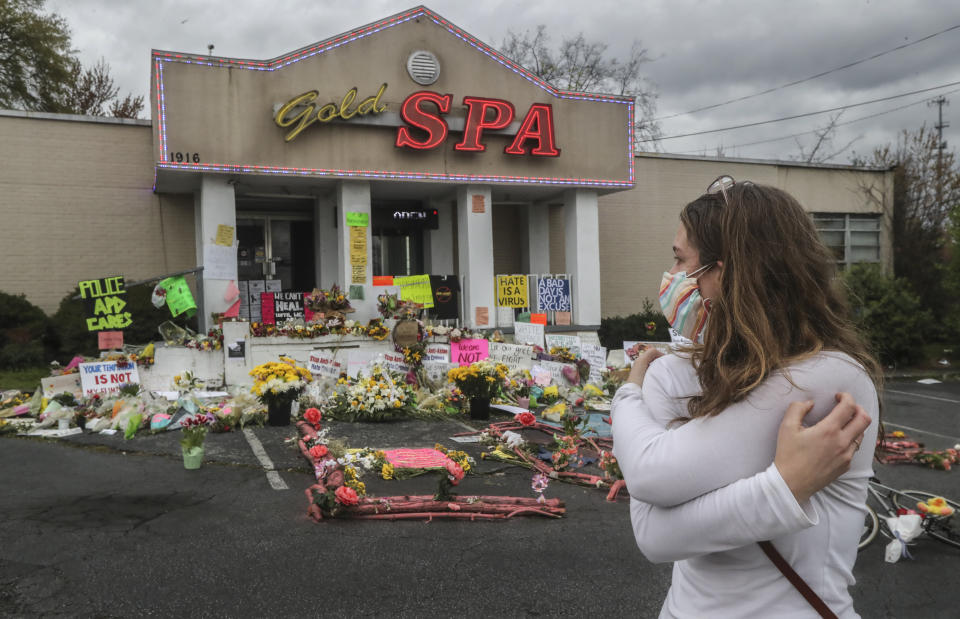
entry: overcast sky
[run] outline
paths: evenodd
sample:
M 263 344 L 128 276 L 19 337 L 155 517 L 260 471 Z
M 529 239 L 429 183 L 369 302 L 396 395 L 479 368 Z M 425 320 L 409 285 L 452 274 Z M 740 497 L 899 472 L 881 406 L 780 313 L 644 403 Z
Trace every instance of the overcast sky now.
M 956 0 L 646 0 L 642 2 L 603 0 L 577 1 L 433 0 L 425 5 L 489 44 L 499 46 L 509 30 L 523 31 L 544 23 L 555 44 L 582 31 L 588 40 L 606 42 L 610 56 L 624 56 L 637 38 L 654 60 L 644 67 L 658 95 L 657 117 L 667 116 L 751 94 L 808 77 L 960 25 L 960 3 Z M 209 43 L 215 44 L 214 55 L 268 59 L 415 6 L 413 2 L 378 0 L 231 0 L 227 3 L 197 0 L 48 0 L 47 9 L 63 14 L 71 27 L 74 45 L 85 65 L 105 57 L 122 93 L 148 94 L 151 48 L 206 54 Z M 664 137 L 732 126 L 842 106 L 960 81 L 960 32 L 958 28 L 906 48 L 811 81 L 715 109 L 661 120 Z M 838 127 L 834 149 L 856 139 L 854 146 L 833 161 L 846 164 L 852 152 L 869 153 L 874 147 L 893 141 L 900 130 L 935 124 L 938 110 L 925 102 L 942 92 L 953 102 L 943 108 L 944 120 L 953 124 L 943 132 L 952 149 L 960 137 L 960 85 L 845 110 L 838 122 L 848 122 L 914 103 L 907 108 Z M 662 141 L 659 148 L 665 152 L 714 155 L 720 146 L 727 156 L 774 159 L 796 158 L 801 154 L 797 140 L 809 151 L 815 138 L 809 135 L 752 145 L 745 144 L 806 132 L 825 126 L 830 115 L 822 115 L 742 129 Z

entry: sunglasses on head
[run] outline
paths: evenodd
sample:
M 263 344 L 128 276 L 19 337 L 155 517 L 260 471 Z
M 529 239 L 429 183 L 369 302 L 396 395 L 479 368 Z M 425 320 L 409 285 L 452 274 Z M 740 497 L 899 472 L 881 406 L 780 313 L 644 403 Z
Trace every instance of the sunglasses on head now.
M 729 198 L 727 192 L 730 189 L 737 183 L 730 175 L 721 175 L 709 185 L 706 191 L 706 194 L 715 194 L 720 193 L 724 200 L 725 205 L 729 206 Z M 746 181 L 741 184 L 746 185 L 752 184 L 750 181 Z

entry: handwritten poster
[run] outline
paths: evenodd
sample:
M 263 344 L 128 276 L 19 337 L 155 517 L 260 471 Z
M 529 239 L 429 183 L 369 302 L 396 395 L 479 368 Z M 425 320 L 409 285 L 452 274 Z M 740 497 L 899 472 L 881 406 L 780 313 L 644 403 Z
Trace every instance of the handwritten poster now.
M 529 344 L 538 346 L 544 348 L 544 325 L 524 322 L 514 322 L 514 339 L 517 344 Z
M 504 364 L 511 368 L 518 368 L 529 369 L 532 365 L 533 350 L 532 346 L 492 342 L 489 343 L 489 351 L 490 359 L 495 360 Z
M 301 292 L 265 292 L 260 294 L 261 300 L 261 311 L 262 321 L 266 324 L 280 324 L 293 319 L 305 319 L 305 307 L 304 300 L 305 294 Z
M 571 311 L 571 302 L 570 281 L 565 279 L 547 278 L 541 278 L 538 283 L 538 308 L 541 312 L 548 311 Z
M 576 366 L 572 364 L 547 361 L 538 361 L 539 366 L 546 370 L 550 373 L 553 383 L 559 385 L 566 385 L 570 384 L 563 375 L 564 368 L 576 368 Z
M 238 270 L 237 251 L 233 245 L 226 247 L 218 244 L 210 243 L 205 243 L 203 251 L 203 264 L 204 268 L 203 275 L 204 279 L 211 279 L 234 280 L 238 280 Z
M 451 342 L 451 361 L 460 366 L 466 366 L 489 357 L 489 341 L 485 339 L 462 339 L 458 342 Z
M 347 226 L 356 227 L 369 227 L 369 213 L 363 212 L 346 212 L 346 222 Z
M 545 336 L 546 348 L 548 351 L 555 347 L 563 347 L 569 349 L 573 354 L 578 355 L 580 354 L 581 346 L 581 340 L 579 336 L 556 334 L 549 334 Z
M 215 240 L 215 244 L 218 245 L 232 248 L 234 243 L 234 226 L 218 224 Z
M 350 227 L 350 248 L 351 284 L 365 284 L 367 277 L 367 228 L 363 226 L 358 226 L 354 225 Z
M 458 367 L 456 363 L 452 363 L 436 361 L 424 361 L 423 368 L 428 380 L 438 387 L 448 382 L 448 378 L 447 374 L 449 370 Z
M 524 308 L 529 306 L 527 278 L 525 275 L 499 275 L 496 277 L 497 297 L 497 304 L 500 307 L 519 308 Z
M 590 370 L 588 382 L 598 386 L 602 386 L 602 371 L 606 368 L 607 348 L 592 344 L 582 344 L 581 351 L 582 358 L 588 362 L 590 366 Z
M 122 349 L 124 341 L 123 335 L 123 331 L 100 331 L 98 334 L 98 348 L 101 350 L 111 350 Z
M 101 361 L 103 362 L 85 363 L 79 364 L 78 368 L 80 375 L 83 395 L 88 396 L 99 393 L 114 393 L 119 391 L 120 387 L 129 384 L 139 384 L 140 380 L 136 364 L 129 362 L 119 366 L 117 361 Z
M 126 294 L 124 277 L 120 276 L 108 277 L 109 278 L 80 281 L 78 285 L 81 297 L 84 301 L 87 316 L 86 323 L 88 331 L 100 331 L 108 329 L 117 330 L 127 328 L 132 322 L 132 317 L 130 311 L 124 311 L 127 304 L 124 298 Z
M 417 275 L 397 277 L 392 278 L 395 285 L 400 287 L 400 299 L 406 301 L 422 304 L 427 309 L 434 307 L 432 289 L 430 283 L 430 276 L 426 275 Z
M 489 308 L 484 306 L 479 306 L 475 308 L 475 324 L 478 326 L 484 326 L 489 324 Z

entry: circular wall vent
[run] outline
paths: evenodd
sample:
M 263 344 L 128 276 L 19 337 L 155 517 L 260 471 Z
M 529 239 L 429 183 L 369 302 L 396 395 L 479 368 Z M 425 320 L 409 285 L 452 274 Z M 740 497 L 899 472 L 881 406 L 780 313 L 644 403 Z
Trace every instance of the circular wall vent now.
M 438 59 L 433 53 L 423 50 L 419 50 L 412 53 L 407 60 L 407 71 L 411 78 L 417 83 L 421 85 L 430 85 L 438 80 L 440 73 L 440 65 Z

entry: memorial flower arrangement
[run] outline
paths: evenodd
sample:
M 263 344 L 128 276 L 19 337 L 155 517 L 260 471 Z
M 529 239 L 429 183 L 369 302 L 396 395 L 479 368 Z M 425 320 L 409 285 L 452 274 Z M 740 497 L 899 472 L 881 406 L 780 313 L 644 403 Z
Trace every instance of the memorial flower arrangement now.
M 194 449 L 203 447 L 205 437 L 209 429 L 208 420 L 207 415 L 198 415 L 181 421 L 182 436 L 180 443 L 183 449 L 188 451 Z
M 254 379 L 254 383 L 250 391 L 267 404 L 273 403 L 290 402 L 296 399 L 308 383 L 312 381 L 312 376 L 307 369 L 299 365 L 292 359 L 288 357 L 281 357 L 279 362 L 271 362 L 257 366 L 249 373 Z
M 415 405 L 415 399 L 411 389 L 402 382 L 395 380 L 389 373 L 379 366 L 374 366 L 369 377 L 360 377 L 356 380 L 341 377 L 323 405 L 324 411 L 329 418 L 350 421 L 382 421 L 407 416 L 411 414 Z
M 305 306 L 315 313 L 324 313 L 332 311 L 341 312 L 354 311 L 347 296 L 336 282 L 329 290 L 315 288 L 310 294 L 305 297 Z
M 612 478 L 618 480 L 623 479 L 623 475 L 617 460 L 614 456 L 611 451 L 605 450 L 600 451 L 600 460 L 599 464 L 608 478 Z
M 507 365 L 499 363 L 493 363 L 485 360 L 472 363 L 471 365 L 454 368 L 448 371 L 448 381 L 455 384 L 464 396 L 468 398 L 491 398 L 501 393 L 508 371 Z
M 423 309 L 423 304 L 405 300 L 401 300 L 397 294 L 391 293 L 385 293 L 377 296 L 377 309 L 381 316 L 386 319 L 393 318 L 400 320 L 416 319 Z
M 462 451 L 450 450 L 438 443 L 433 448 L 447 456 L 446 467 L 444 471 L 439 471 L 440 478 L 437 492 L 433 499 L 440 501 L 445 501 L 453 498 L 452 491 L 453 486 L 459 485 L 460 481 L 471 471 L 475 462 L 469 455 Z
M 550 350 L 550 354 L 555 361 L 567 363 L 574 363 L 577 359 L 576 355 L 567 347 L 552 347 Z

